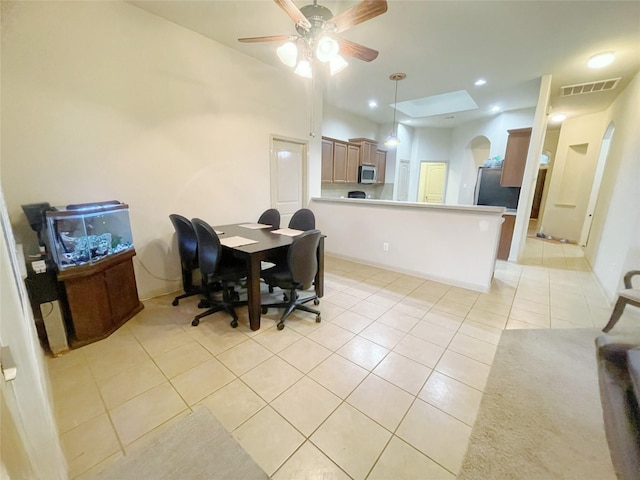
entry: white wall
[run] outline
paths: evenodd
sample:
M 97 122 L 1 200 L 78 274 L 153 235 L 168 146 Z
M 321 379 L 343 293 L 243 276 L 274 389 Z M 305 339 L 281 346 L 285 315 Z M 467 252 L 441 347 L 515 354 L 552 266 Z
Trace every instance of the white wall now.
M 413 137 L 414 147 L 412 152 L 411 171 L 411 175 L 409 187 L 409 201 L 417 201 L 417 196 L 419 188 L 420 172 L 421 162 L 444 162 L 449 164 L 450 155 L 452 130 L 447 128 L 424 128 L 416 128 Z M 449 170 L 449 165 L 447 165 L 447 169 Z
M 615 129 L 610 148 L 595 211 L 591 230 L 585 254 L 591 265 L 595 274 L 610 300 L 614 300 L 617 291 L 623 287 L 622 278 L 625 272 L 640 268 L 640 136 L 637 129 L 640 124 L 640 75 L 637 75 L 605 113 L 601 128 L 596 138 L 602 139 L 609 124 L 613 122 Z
M 309 141 L 309 129 L 308 94 L 304 79 L 266 65 L 190 31 L 123 2 L 2 2 L 2 184 L 18 241 L 35 246 L 35 234 L 28 228 L 20 204 L 47 201 L 53 205 L 118 199 L 129 204 L 137 257 L 134 261 L 140 296 L 145 298 L 180 288 L 180 272 L 173 231 L 167 216 L 171 213 L 204 218 L 214 224 L 253 220 L 270 205 L 269 152 L 271 134 Z M 311 148 L 309 172 L 320 172 L 319 148 Z
M 323 106 L 322 131 L 322 135 L 333 138 L 346 141 L 350 138 L 368 138 L 382 143 L 385 140 L 381 136 L 379 125 L 364 118 L 350 113 L 325 103 Z
M 316 217 L 316 224 L 326 236 L 325 251 L 344 258 L 436 281 L 484 292 L 489 291 L 494 270 L 502 220 L 500 207 L 465 207 L 461 209 L 451 206 L 443 206 L 357 200 L 313 199 L 309 205 Z M 383 243 L 388 243 L 389 249 L 384 252 Z M 486 210 L 496 210 L 492 214 Z
M 451 140 L 451 144 L 449 168 L 449 175 L 447 187 L 446 204 L 452 204 L 469 205 L 473 204 L 475 184 L 477 177 L 477 169 L 475 165 L 471 145 L 472 140 L 478 136 L 485 136 L 490 142 L 490 158 L 499 155 L 504 157 L 508 135 L 508 130 L 519 128 L 532 127 L 535 108 L 531 108 L 502 113 L 488 120 L 480 120 L 467 123 L 453 129 Z
M 598 157 L 605 126 L 605 114 L 602 112 L 573 119 L 567 119 L 563 123 L 558 141 L 551 179 L 549 184 L 541 228 L 542 232 L 557 238 L 564 238 L 575 242 L 579 240 L 586 212 L 587 205 L 593 182 L 595 167 Z M 567 167 L 567 157 L 571 154 L 572 146 L 587 145 L 585 156 L 581 158 L 579 164 L 572 168 Z M 566 186 L 566 182 L 571 182 L 575 192 Z M 567 198 L 567 191 L 572 191 L 571 200 Z

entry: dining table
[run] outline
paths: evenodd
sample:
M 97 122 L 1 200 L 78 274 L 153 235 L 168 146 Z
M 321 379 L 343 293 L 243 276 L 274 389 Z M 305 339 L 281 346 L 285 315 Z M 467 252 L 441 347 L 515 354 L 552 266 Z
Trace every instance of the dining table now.
M 292 243 L 296 234 L 303 233 L 286 228 L 279 229 L 272 226 L 247 222 L 238 224 L 218 225 L 212 227 L 217 234 L 225 251 L 246 262 L 247 272 L 247 304 L 249 320 L 251 330 L 255 331 L 260 328 L 261 318 L 261 264 L 282 257 Z M 315 292 L 319 299 L 324 295 L 324 236 L 321 234 L 317 252 L 318 267 L 314 283 Z

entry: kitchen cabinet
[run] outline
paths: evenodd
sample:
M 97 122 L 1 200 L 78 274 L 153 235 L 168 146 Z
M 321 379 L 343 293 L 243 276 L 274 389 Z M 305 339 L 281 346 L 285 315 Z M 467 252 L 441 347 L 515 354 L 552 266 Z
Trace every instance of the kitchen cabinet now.
M 347 162 L 346 179 L 347 183 L 358 183 L 358 171 L 360 156 L 360 146 L 352 144 L 347 144 Z
M 504 187 L 521 187 L 531 136 L 531 128 L 507 130 L 509 134 L 504 159 L 500 184 Z
M 321 171 L 321 181 L 328 183 L 333 181 L 333 154 L 334 144 L 332 140 L 323 138 L 322 138 Z
M 497 258 L 503 260 L 507 260 L 509 256 L 512 239 L 514 230 L 516 215 L 503 214 L 502 218 L 504 219 L 502 226 L 498 249 Z
M 376 183 L 379 184 L 385 184 L 386 159 L 387 151 L 383 150 L 377 150 L 376 155 L 377 174 Z
M 345 183 L 347 174 L 346 175 L 347 165 L 347 145 L 344 143 L 335 141 L 333 149 L 333 183 Z
M 377 141 L 365 138 L 352 138 L 348 141 L 357 144 L 360 146 L 360 150 L 359 165 L 368 165 L 377 166 Z
M 325 183 L 357 183 L 359 161 L 360 157 L 360 146 L 355 144 L 326 137 L 322 137 L 322 170 L 321 180 Z

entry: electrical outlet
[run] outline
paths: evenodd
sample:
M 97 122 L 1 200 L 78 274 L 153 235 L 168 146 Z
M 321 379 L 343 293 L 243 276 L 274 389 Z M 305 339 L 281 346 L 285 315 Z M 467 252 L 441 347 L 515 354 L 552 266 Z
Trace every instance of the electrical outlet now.
M 389 249 L 389 244 L 385 242 L 384 244 L 383 242 L 383 251 L 388 251 Z

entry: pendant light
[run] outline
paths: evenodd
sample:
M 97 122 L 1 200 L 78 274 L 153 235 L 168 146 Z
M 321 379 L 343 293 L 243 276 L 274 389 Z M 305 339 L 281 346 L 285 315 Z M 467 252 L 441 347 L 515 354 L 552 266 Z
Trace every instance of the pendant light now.
M 397 101 L 398 81 L 402 80 L 406 78 L 406 73 L 395 73 L 390 75 L 390 80 L 395 81 L 396 85 L 395 87 L 394 110 L 392 129 L 391 135 L 385 140 L 384 144 L 387 146 L 394 146 L 399 145 L 400 141 L 397 135 L 396 120 Z

